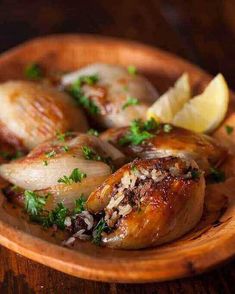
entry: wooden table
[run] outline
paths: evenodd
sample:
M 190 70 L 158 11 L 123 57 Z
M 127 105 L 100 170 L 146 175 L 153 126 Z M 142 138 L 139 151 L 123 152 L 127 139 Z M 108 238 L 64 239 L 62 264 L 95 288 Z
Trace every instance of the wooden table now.
M 68 32 L 93 33 L 137 40 L 165 49 L 181 56 L 200 66 L 213 74 L 220 72 L 224 74 L 231 88 L 235 89 L 235 62 L 234 58 L 235 48 L 235 0 L 194 0 L 190 1 L 180 0 L 159 1 L 149 0 L 110 0 L 62 1 L 58 0 L 49 4 L 49 1 L 0 1 L 0 51 L 3 51 L 25 40 L 39 35 Z M 69 276 L 33 262 L 0 246 L 0 293 L 97 293 L 178 293 L 235 293 L 235 261 L 229 263 L 201 276 L 171 282 L 139 285 L 114 284 L 86 281 Z

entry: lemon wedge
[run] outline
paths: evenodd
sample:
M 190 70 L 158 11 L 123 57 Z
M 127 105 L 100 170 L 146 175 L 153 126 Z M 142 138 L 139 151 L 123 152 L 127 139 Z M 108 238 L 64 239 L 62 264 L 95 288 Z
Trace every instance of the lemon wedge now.
M 148 119 L 153 118 L 157 121 L 165 122 L 167 123 L 171 122 L 176 113 L 181 110 L 185 103 L 190 99 L 191 91 L 188 74 L 186 73 L 185 73 L 176 81 L 175 85 L 171 88 L 159 98 L 157 100 L 148 110 L 147 113 L 147 117 Z
M 229 98 L 229 90 L 226 82 L 222 74 L 218 74 L 207 86 L 202 94 L 195 97 L 187 102 L 183 107 L 175 116 L 172 121 L 174 125 L 198 132 L 210 132 L 217 128 L 218 126 L 223 120 L 226 114 L 228 108 Z

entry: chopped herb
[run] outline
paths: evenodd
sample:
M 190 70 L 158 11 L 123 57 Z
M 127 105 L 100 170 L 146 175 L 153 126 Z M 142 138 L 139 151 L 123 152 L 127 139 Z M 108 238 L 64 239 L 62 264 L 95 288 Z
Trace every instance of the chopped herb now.
M 19 191 L 20 189 L 20 187 L 16 185 L 13 185 L 11 188 L 11 190 L 15 191 Z
M 46 160 L 44 160 L 43 163 L 44 166 L 48 166 L 48 161 Z
M 66 152 L 68 152 L 69 148 L 67 145 L 65 145 L 61 147 L 62 150 Z
M 94 115 L 99 113 L 100 111 L 100 110 L 96 104 L 89 98 L 86 96 L 81 96 L 79 101 L 80 105 L 84 107 L 90 114 Z
M 60 141 L 64 142 L 66 138 L 72 134 L 72 132 L 68 131 L 64 133 L 63 133 L 59 131 L 57 131 L 56 134 L 57 139 Z
M 38 215 L 43 209 L 46 203 L 47 197 L 43 197 L 38 195 L 34 192 L 29 190 L 27 190 L 24 192 L 25 200 L 25 206 L 26 210 L 29 214 L 33 216 L 34 215 Z
M 201 174 L 201 172 L 200 171 L 196 169 L 192 169 L 191 172 L 192 179 L 199 179 Z
M 87 146 L 83 146 L 82 148 L 83 154 L 85 158 L 85 159 L 89 160 L 102 161 L 102 159 L 100 155 L 99 155 L 93 150 L 89 147 Z
M 21 151 L 17 150 L 16 153 L 10 158 L 13 160 L 17 159 L 23 156 L 25 154 Z
M 39 65 L 35 63 L 30 63 L 32 64 L 27 65 L 24 71 L 24 73 L 26 77 L 27 78 L 31 80 L 37 80 L 42 78 L 43 76 L 42 70 L 40 66 Z
M 87 146 L 83 146 L 82 148 L 83 154 L 85 158 L 86 159 L 88 160 L 101 161 L 109 165 L 112 169 L 113 170 L 112 160 L 111 157 L 105 157 L 101 156 L 95 151 L 89 147 Z
M 92 85 L 96 84 L 99 80 L 99 78 L 97 74 L 93 74 L 95 75 L 82 76 L 79 78 L 80 84 L 85 84 Z
M 211 167 L 210 170 L 209 178 L 214 182 L 218 183 L 221 182 L 225 181 L 225 175 L 224 171 L 218 169 L 214 167 Z
M 53 151 L 45 152 L 46 157 L 51 158 L 55 156 L 56 154 L 55 150 L 51 150 Z
M 101 235 L 103 231 L 107 228 L 107 225 L 103 218 L 97 223 L 97 224 L 94 229 L 92 235 L 93 237 L 92 242 L 98 245 L 100 244 L 101 240 Z
M 99 132 L 96 130 L 91 128 L 91 129 L 88 130 L 87 134 L 88 134 L 98 137 L 99 136 Z
M 9 152 L 5 151 L 0 151 L 0 156 L 5 159 L 10 159 L 11 157 Z
M 169 124 L 164 124 L 163 127 L 163 131 L 166 133 L 170 133 L 172 131 L 173 127 Z
M 145 122 L 144 125 L 144 129 L 147 131 L 155 130 L 159 127 L 159 123 L 157 122 L 152 118 L 151 118 Z
M 138 171 L 138 168 L 134 165 L 131 166 L 131 171 L 134 173 Z
M 124 85 L 126 86 L 123 86 L 123 89 L 126 93 L 129 89 L 128 85 Z
M 15 154 L 12 154 L 6 151 L 0 151 L 0 156 L 5 159 L 10 160 L 14 160 L 19 158 L 23 156 L 25 154 L 21 151 L 17 150 Z
M 234 129 L 234 127 L 227 125 L 226 124 L 225 128 L 228 135 L 232 134 Z
M 45 219 L 44 220 L 44 226 L 45 226 L 49 227 L 53 225 L 57 225 L 61 230 L 64 230 L 65 228 L 65 218 L 68 216 L 69 212 L 68 208 L 67 208 L 62 204 L 64 203 L 58 203 L 54 210 L 50 211 L 47 218 Z
M 130 128 L 127 134 L 122 137 L 119 141 L 119 144 L 122 145 L 128 144 L 130 143 L 134 145 L 138 145 L 142 143 L 145 140 L 153 137 L 153 135 L 148 131 L 154 130 L 158 128 L 158 124 L 153 119 L 147 120 L 149 121 L 144 122 L 140 120 L 134 120 L 131 124 Z
M 139 104 L 139 100 L 137 98 L 131 97 L 127 97 L 127 101 L 123 104 L 122 108 L 123 110 L 130 106 L 134 105 L 138 105 Z
M 83 193 L 80 198 L 75 200 L 75 204 L 74 213 L 76 214 L 80 213 L 85 210 L 85 208 L 86 198 L 85 200 Z
M 69 185 L 73 183 L 81 182 L 84 178 L 86 178 L 87 175 L 79 170 L 78 168 L 75 168 L 70 175 L 71 176 L 68 176 L 64 175 L 63 177 L 58 179 L 58 183 L 63 183 Z
M 132 75 L 136 75 L 137 74 L 137 70 L 135 66 L 131 65 L 129 67 L 128 65 L 127 71 L 128 69 L 128 73 Z
M 71 84 L 68 90 L 69 94 L 73 97 L 78 104 L 82 106 L 92 115 L 97 114 L 101 111 L 100 110 L 94 101 L 93 101 L 88 97 L 85 95 L 83 89 L 82 91 L 82 86 L 85 84 L 94 85 L 99 80 L 97 75 L 92 75 L 90 76 L 82 76 L 75 81 L 75 82 Z

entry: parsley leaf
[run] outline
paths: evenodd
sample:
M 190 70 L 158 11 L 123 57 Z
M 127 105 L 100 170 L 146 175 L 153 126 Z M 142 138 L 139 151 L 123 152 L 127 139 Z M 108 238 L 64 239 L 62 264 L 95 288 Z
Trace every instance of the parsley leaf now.
M 163 127 L 163 131 L 166 133 L 170 133 L 173 128 L 170 124 L 164 124 Z
M 56 225 L 62 230 L 66 229 L 65 228 L 65 218 L 68 216 L 69 212 L 68 208 L 67 208 L 62 204 L 64 203 L 58 203 L 54 210 L 50 211 L 47 218 L 44 219 L 44 226 L 45 226 L 49 227 L 53 225 Z
M 137 169 L 136 165 L 132 165 L 131 167 L 131 171 L 134 173 L 136 173 L 138 171 L 138 167 Z
M 43 163 L 44 166 L 48 166 L 48 161 L 46 160 L 44 160 Z
M 72 134 L 72 132 L 68 131 L 63 133 L 59 131 L 56 131 L 56 136 L 59 141 L 64 142 L 66 138 Z
M 201 174 L 201 172 L 197 169 L 193 168 L 195 169 L 193 169 L 189 172 L 191 172 L 191 175 L 192 179 L 199 179 Z
M 93 101 L 88 97 L 85 95 L 83 89 L 82 91 L 82 87 L 84 84 L 93 85 L 98 82 L 99 78 L 98 79 L 98 75 L 91 75 L 89 76 L 82 76 L 78 78 L 75 82 L 71 84 L 68 90 L 69 94 L 73 97 L 78 104 L 82 106 L 92 115 L 97 114 L 101 111 L 100 110 L 94 101 Z
M 155 130 L 159 127 L 159 123 L 157 122 L 152 118 L 151 118 L 145 122 L 144 123 L 144 129 L 147 131 Z
M 24 194 L 25 198 L 25 206 L 26 210 L 30 215 L 35 216 L 33 215 L 38 215 L 43 209 L 46 203 L 47 197 L 43 197 L 38 195 L 34 192 L 29 190 L 25 190 Z
M 88 134 L 98 137 L 99 136 L 99 132 L 96 130 L 91 128 L 91 129 L 88 130 L 87 134 Z
M 131 65 L 129 67 L 128 65 L 127 71 L 128 69 L 128 73 L 132 75 L 136 75 L 137 74 L 137 70 L 135 66 Z
M 65 145 L 61 147 L 62 150 L 66 152 L 68 152 L 69 148 L 67 145 Z
M 227 125 L 226 124 L 225 128 L 228 135 L 232 134 L 234 130 L 234 127 Z
M 128 96 L 127 99 L 127 101 L 123 104 L 122 108 L 123 110 L 130 106 L 134 105 L 138 105 L 139 104 L 139 100 L 136 98 Z
M 27 78 L 31 80 L 37 80 L 42 78 L 43 76 L 42 70 L 39 65 L 35 63 L 32 63 L 27 65 L 24 71 L 24 73 L 26 77 Z
M 83 154 L 85 158 L 85 159 L 89 160 L 100 161 L 105 163 L 109 165 L 112 169 L 113 171 L 113 166 L 111 157 L 105 157 L 101 156 L 95 151 L 94 150 L 87 146 L 83 146 L 82 148 Z
M 218 183 L 221 182 L 225 181 L 225 175 L 224 171 L 218 169 L 214 167 L 211 167 L 210 170 L 209 178 L 214 182 Z
M 75 168 L 70 175 L 71 176 L 68 176 L 64 175 L 63 177 L 58 179 L 58 183 L 63 183 L 69 185 L 73 183 L 81 182 L 84 178 L 86 178 L 87 175 L 79 170 L 78 168 Z
M 85 200 L 83 193 L 80 198 L 75 200 L 75 204 L 74 213 L 76 214 L 80 213 L 85 210 L 85 208 L 86 198 Z
M 46 152 L 45 153 L 45 154 L 47 158 L 51 158 L 55 156 L 56 155 L 56 151 L 54 150 Z
M 94 229 L 92 235 L 93 237 L 92 242 L 98 245 L 99 243 L 100 245 L 101 239 L 101 235 L 103 231 L 107 228 L 107 225 L 103 218 L 102 218 L 97 224 Z
M 127 134 L 122 137 L 119 141 L 119 144 L 122 145 L 128 144 L 130 143 L 134 145 L 138 145 L 142 143 L 145 140 L 153 137 L 153 135 L 148 131 L 155 130 L 158 126 L 158 125 L 154 119 L 147 120 L 149 121 L 144 122 L 140 120 L 134 120 L 131 124 L 130 128 Z

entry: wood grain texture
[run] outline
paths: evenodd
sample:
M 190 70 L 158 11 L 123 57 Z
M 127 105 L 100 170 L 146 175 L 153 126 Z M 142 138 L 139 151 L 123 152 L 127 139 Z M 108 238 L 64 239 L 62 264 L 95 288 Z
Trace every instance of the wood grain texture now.
M 57 1 L 50 5 L 47 1 L 2 1 L 0 12 L 1 31 L 0 38 L 1 50 L 7 49 L 31 37 L 44 34 L 59 32 L 73 32 L 96 33 L 134 39 L 158 46 L 193 61 L 213 74 L 219 71 L 223 72 L 230 83 L 231 88 L 235 88 L 233 53 L 234 49 L 234 23 L 232 9 L 235 1 L 190 1 L 186 5 L 185 1 L 149 1 L 143 4 L 141 0 L 131 1 L 88 1 L 79 3 L 71 1 L 70 5 L 65 1 Z M 234 293 L 234 262 L 219 269 L 198 277 L 166 283 L 141 285 L 120 285 L 91 282 L 74 278 L 39 265 L 2 248 L 0 252 L 1 264 L 0 277 L 3 293 L 55 293 L 59 288 L 60 293 L 173 293 Z

